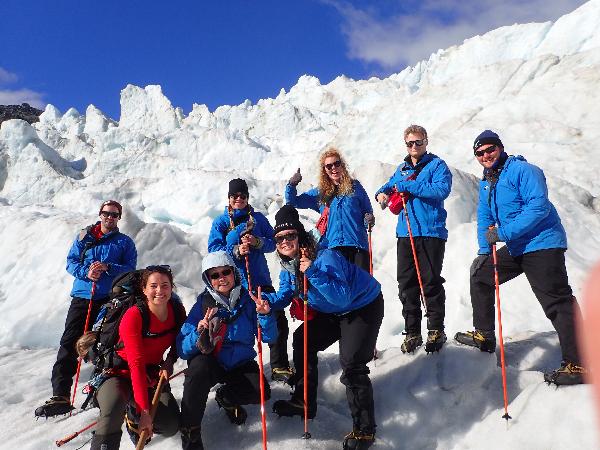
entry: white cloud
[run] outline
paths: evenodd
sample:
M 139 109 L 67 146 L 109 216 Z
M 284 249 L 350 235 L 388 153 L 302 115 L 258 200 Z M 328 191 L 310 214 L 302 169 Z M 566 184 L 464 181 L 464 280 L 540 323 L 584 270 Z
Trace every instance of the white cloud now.
M 42 100 L 44 94 L 28 89 L 19 89 L 15 90 L 0 90 L 0 105 L 15 105 L 25 103 L 38 108 L 45 108 L 46 102 Z
M 43 101 L 44 94 L 26 88 L 6 89 L 0 89 L 0 105 L 12 105 L 26 103 L 38 108 L 44 108 L 47 102 Z M 17 75 L 0 67 L 0 86 L 4 86 L 15 83 L 19 80 Z
M 349 57 L 379 66 L 384 71 L 393 72 L 427 58 L 439 49 L 462 43 L 464 39 L 480 34 L 502 26 L 517 23 L 542 22 L 556 19 L 583 4 L 584 0 L 532 0 L 525 2 L 518 0 L 506 0 L 502 3 L 495 0 L 423 0 L 414 5 L 410 11 L 386 16 L 384 12 L 374 7 L 360 9 L 347 2 L 338 0 L 321 0 L 325 3 L 334 6 L 343 18 L 342 31 L 347 39 Z M 396 0 L 399 6 L 403 0 Z
M 13 83 L 17 81 L 18 78 L 16 74 L 10 72 L 0 67 L 0 85 L 5 84 Z

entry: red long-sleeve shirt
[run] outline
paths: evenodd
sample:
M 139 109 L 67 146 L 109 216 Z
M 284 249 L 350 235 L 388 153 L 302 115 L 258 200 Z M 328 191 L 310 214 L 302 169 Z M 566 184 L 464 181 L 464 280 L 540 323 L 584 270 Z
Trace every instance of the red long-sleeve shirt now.
M 171 301 L 168 305 L 168 315 L 166 321 L 162 322 L 149 310 L 149 331 L 153 333 L 162 333 L 173 328 L 173 332 L 159 337 L 142 337 L 142 316 L 138 307 L 132 307 L 127 310 L 122 319 L 119 328 L 119 335 L 124 345 L 123 349 L 117 351 L 120 357 L 128 363 L 133 389 L 134 400 L 140 409 L 149 409 L 150 403 L 148 396 L 148 383 L 146 365 L 159 365 L 163 360 L 163 355 L 168 348 L 175 344 L 175 338 L 178 332 L 175 328 L 175 316 Z

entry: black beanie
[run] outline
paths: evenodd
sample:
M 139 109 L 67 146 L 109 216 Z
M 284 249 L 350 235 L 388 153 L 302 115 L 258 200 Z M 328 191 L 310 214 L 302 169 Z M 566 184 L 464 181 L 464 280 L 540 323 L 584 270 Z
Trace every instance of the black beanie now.
M 238 178 L 235 179 L 232 179 L 229 183 L 228 193 L 228 197 L 234 195 L 232 194 L 240 193 L 244 194 L 249 197 L 249 193 L 247 184 L 245 180 Z
M 483 145 L 488 144 L 494 144 L 502 148 L 504 148 L 503 144 L 498 135 L 494 132 L 490 130 L 485 130 L 478 135 L 474 142 L 473 146 L 473 150 L 476 150 Z
M 275 233 L 286 230 L 295 230 L 302 234 L 306 233 L 304 227 L 299 219 L 299 215 L 297 211 L 292 205 L 286 204 L 276 213 L 275 218 L 276 223 L 274 229 Z

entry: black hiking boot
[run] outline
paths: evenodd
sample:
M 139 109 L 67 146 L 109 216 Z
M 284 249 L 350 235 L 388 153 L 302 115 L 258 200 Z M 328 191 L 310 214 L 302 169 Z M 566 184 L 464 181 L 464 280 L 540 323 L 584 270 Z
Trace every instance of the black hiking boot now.
M 183 427 L 180 429 L 181 433 L 182 449 L 185 450 L 204 450 L 203 444 L 201 436 L 201 427 L 199 426 L 187 428 Z
M 53 396 L 48 400 L 41 406 L 35 409 L 34 413 L 36 417 L 44 417 L 46 418 L 66 414 L 70 412 L 76 408 L 71 406 L 69 396 Z
M 126 410 L 125 416 L 125 420 L 126 430 L 134 446 L 137 447 L 140 435 L 140 432 L 138 427 L 140 415 L 138 415 L 135 404 L 129 403 Z M 145 444 L 145 445 L 150 442 L 151 438 L 147 438 Z
M 588 372 L 582 367 L 569 362 L 562 362 L 560 368 L 550 372 L 546 372 L 544 375 L 544 381 L 549 384 L 553 383 L 558 386 L 565 385 L 576 385 L 585 383 L 584 377 Z
M 443 330 L 429 330 L 427 338 L 425 348 L 426 353 L 439 352 L 439 351 L 447 340 L 447 336 Z
M 223 385 L 216 391 L 215 399 L 220 407 L 224 409 L 227 416 L 232 423 L 238 425 L 243 425 L 247 418 L 247 413 L 245 409 L 240 405 L 235 404 L 227 399 L 223 391 Z
M 375 438 L 374 432 L 364 432 L 355 430 L 345 436 L 343 443 L 343 450 L 363 450 L 367 449 L 373 445 Z
M 495 335 L 491 332 L 485 332 L 478 330 L 473 331 L 459 332 L 455 335 L 454 339 L 459 343 L 470 346 L 478 348 L 483 352 L 494 353 L 496 348 L 496 342 Z
M 273 381 L 282 382 L 288 384 L 290 379 L 294 373 L 293 369 L 289 367 L 283 367 L 281 368 L 273 368 L 271 374 L 271 380 Z
M 298 416 L 304 419 L 304 401 L 300 399 L 296 399 L 292 397 L 292 399 L 288 400 L 277 400 L 273 405 L 273 412 L 277 414 L 281 417 L 289 417 Z M 316 408 L 311 408 L 309 404 L 308 413 L 308 418 L 313 419 L 316 415 Z
M 422 336 L 418 333 L 407 332 L 405 339 L 401 346 L 401 351 L 404 353 L 414 353 L 416 349 L 422 345 L 423 341 Z

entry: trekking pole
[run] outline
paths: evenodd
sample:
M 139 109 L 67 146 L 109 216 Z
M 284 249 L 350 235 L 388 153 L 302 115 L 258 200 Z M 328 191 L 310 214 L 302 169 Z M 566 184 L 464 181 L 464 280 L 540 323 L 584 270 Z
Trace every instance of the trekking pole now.
M 74 404 L 76 396 L 79 377 L 82 359 L 81 357 L 78 357 L 78 361 L 74 386 L 71 403 L 71 409 L 69 412 L 69 417 L 71 417 L 74 408 Z M 92 303 L 96 287 L 96 282 L 93 280 L 90 295 L 90 297 L 83 333 L 87 331 L 89 323 L 91 312 L 92 307 Z
M 264 370 L 263 366 L 262 349 L 262 332 L 260 324 L 257 319 L 257 342 L 259 365 L 260 387 L 261 413 L 261 420 L 263 443 L 263 450 L 267 450 L 267 430 L 266 423 L 265 400 Z M 258 299 L 261 299 L 262 291 L 261 286 L 258 286 L 257 291 L 258 295 Z
M 404 212 L 406 219 L 410 242 L 413 255 L 413 258 L 417 274 L 420 289 L 421 297 L 421 302 L 423 306 L 425 314 L 425 318 L 429 316 L 425 300 L 425 296 L 424 291 L 417 255 L 412 232 L 406 203 L 404 194 L 400 196 L 403 204 Z
M 158 407 L 160 397 L 164 382 L 168 379 L 161 375 L 153 397 L 151 407 L 150 416 L 153 421 Z M 146 443 L 146 439 L 148 432 L 144 428 L 140 434 L 138 442 L 136 446 L 136 450 L 142 450 Z
M 56 446 L 59 447 L 66 443 L 70 442 L 72 440 L 84 432 L 91 428 L 97 424 L 97 421 L 94 421 L 83 428 L 62 439 L 55 441 Z
M 260 379 L 259 383 L 260 387 L 261 409 L 261 421 L 263 441 L 263 449 L 267 450 L 267 435 L 266 422 L 265 399 L 264 372 L 262 354 L 262 330 L 257 318 L 257 344 L 259 363 L 259 375 Z M 245 261 L 249 292 L 252 293 L 251 284 L 251 278 L 249 266 L 249 258 L 247 254 L 245 257 Z M 261 300 L 262 291 L 261 286 L 258 286 L 257 294 L 257 298 Z
M 372 245 L 372 228 L 370 224 L 368 227 L 368 235 L 369 255 L 369 266 L 370 274 L 373 275 L 373 266 Z
M 499 331 L 500 352 L 501 358 L 501 365 L 503 388 L 504 404 L 505 414 L 501 417 L 506 419 L 508 425 L 508 420 L 512 418 L 508 412 L 507 383 L 506 374 L 505 357 L 503 339 L 501 315 L 500 298 L 499 283 L 498 264 L 497 259 L 496 244 L 492 244 L 493 261 L 494 271 L 497 314 L 498 315 Z
M 304 273 L 303 280 L 303 299 L 304 307 L 303 311 L 304 327 L 304 341 L 303 358 L 304 362 L 303 371 L 304 409 L 304 433 L 302 437 L 304 439 L 310 439 L 311 435 L 308 430 L 308 369 L 307 365 L 308 361 L 308 291 L 308 280 L 306 275 Z M 305 256 L 305 250 L 302 248 L 302 256 Z
M 372 245 L 372 226 L 368 225 L 367 229 L 368 233 L 369 256 L 369 266 L 370 274 L 373 275 L 373 266 Z M 378 351 L 376 347 L 375 346 L 373 353 L 373 361 L 376 361 L 378 358 Z

